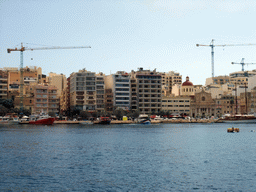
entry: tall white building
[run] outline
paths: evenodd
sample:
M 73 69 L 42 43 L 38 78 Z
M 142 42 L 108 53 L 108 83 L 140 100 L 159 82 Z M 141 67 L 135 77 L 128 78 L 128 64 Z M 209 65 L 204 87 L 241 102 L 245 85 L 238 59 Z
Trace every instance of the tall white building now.
M 113 97 L 113 106 L 119 108 L 121 108 L 125 110 L 129 110 L 130 108 L 130 85 L 131 79 L 129 74 L 123 71 L 119 71 L 114 74 L 113 74 L 106 76 L 105 81 L 106 79 L 105 83 L 106 89 L 112 89 Z

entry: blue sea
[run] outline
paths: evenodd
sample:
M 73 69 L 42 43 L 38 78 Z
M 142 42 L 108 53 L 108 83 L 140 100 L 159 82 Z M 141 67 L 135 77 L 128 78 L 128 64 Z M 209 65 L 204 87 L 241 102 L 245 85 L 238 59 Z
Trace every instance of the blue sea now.
M 185 124 L 119 125 L 60 125 L 46 126 L 24 125 L 0 125 L 0 191 L 130 191 L 256 191 L 256 132 L 250 132 L 256 129 L 256 124 L 238 124 L 234 126 L 240 128 L 240 133 L 227 133 L 227 128 L 235 125 L 225 123 L 213 124 Z

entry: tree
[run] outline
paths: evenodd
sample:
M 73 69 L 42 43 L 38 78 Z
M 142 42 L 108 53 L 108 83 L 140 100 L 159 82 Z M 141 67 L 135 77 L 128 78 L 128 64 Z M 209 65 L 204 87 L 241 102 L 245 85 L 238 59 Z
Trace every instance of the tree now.
M 81 110 L 77 108 L 73 108 L 71 111 L 71 115 L 72 117 L 75 116 L 79 115 Z
M 80 115 L 79 115 L 82 119 L 86 119 L 92 115 L 88 112 L 86 111 L 80 111 Z
M 0 106 L 0 116 L 5 116 L 6 113 L 8 113 L 8 109 L 5 107 L 1 105 Z
M 55 117 L 56 116 L 55 112 L 49 112 L 48 115 L 52 117 Z
M 138 118 L 140 114 L 141 113 L 137 110 L 133 112 L 132 115 L 133 118 Z
M 120 120 L 123 116 L 124 116 L 125 112 L 122 108 L 118 108 L 114 111 L 114 116 L 115 114 L 116 118 Z
M 8 109 L 14 108 L 13 100 L 9 99 L 7 99 L 3 101 L 2 105 Z

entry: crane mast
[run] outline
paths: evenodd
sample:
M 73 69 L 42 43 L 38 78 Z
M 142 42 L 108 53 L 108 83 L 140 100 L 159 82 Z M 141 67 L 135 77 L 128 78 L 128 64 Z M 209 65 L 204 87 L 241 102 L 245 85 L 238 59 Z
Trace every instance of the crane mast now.
M 212 39 L 211 43 L 208 45 L 196 44 L 197 47 L 202 46 L 206 46 L 211 47 L 211 57 L 212 73 L 212 77 L 214 77 L 214 47 L 217 46 L 223 47 L 228 46 L 249 46 L 256 45 L 256 44 L 232 44 L 216 45 L 214 43 L 214 39 Z
M 20 109 L 23 110 L 23 88 L 24 84 L 23 69 L 23 52 L 27 50 L 32 50 L 30 51 L 37 50 L 42 50 L 59 49 L 71 49 L 88 48 L 92 48 L 89 46 L 75 46 L 61 47 L 57 46 L 53 47 L 47 47 L 31 48 L 25 48 L 23 45 L 23 43 L 21 43 L 21 47 L 20 49 L 16 48 L 12 49 L 8 48 L 7 51 L 7 53 L 11 53 L 13 51 L 20 51 Z

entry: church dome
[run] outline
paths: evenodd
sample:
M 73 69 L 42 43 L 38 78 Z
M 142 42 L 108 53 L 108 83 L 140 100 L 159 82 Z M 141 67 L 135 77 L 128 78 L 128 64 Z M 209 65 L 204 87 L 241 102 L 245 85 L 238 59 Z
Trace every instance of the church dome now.
M 183 82 L 182 86 L 193 86 L 193 83 L 189 81 L 189 77 L 187 75 L 186 80 L 187 81 Z

